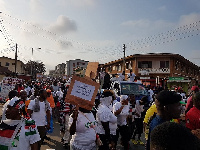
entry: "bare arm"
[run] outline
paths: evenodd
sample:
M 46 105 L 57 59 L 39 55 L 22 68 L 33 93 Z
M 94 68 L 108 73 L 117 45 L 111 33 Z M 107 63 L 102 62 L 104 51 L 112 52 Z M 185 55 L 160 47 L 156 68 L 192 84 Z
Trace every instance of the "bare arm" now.
M 50 129 L 50 118 L 51 114 L 50 116 L 50 110 L 48 110 L 46 111 L 47 117 L 47 129 Z
M 115 112 L 114 111 L 115 116 L 120 114 L 122 110 L 124 107 L 125 106 L 121 106 L 120 109 Z
M 33 143 L 35 144 L 31 144 L 31 150 L 38 150 L 38 142 Z
M 77 109 L 75 110 L 74 111 L 72 115 L 73 121 L 70 127 L 70 135 L 74 135 L 76 131 L 76 123 L 78 115 L 78 110 Z
M 27 109 L 27 111 L 30 116 L 30 118 L 33 112 L 33 110 Z

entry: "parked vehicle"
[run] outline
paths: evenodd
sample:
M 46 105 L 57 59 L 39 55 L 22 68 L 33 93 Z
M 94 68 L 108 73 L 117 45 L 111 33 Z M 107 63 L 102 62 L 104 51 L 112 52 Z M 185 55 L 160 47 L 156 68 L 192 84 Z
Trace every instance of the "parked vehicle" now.
M 138 100 L 142 98 L 144 96 L 148 96 L 149 98 L 149 94 L 148 92 L 144 86 L 143 84 L 135 82 L 123 81 L 114 81 L 111 85 L 111 89 L 115 92 L 116 96 L 124 95 L 128 95 L 133 94 L 135 95 L 135 99 Z

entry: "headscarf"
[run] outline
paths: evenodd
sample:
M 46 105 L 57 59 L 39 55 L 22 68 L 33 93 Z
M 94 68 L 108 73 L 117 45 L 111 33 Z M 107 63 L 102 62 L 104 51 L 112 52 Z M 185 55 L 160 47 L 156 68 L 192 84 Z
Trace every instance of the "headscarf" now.
M 120 103 L 123 99 L 124 100 L 128 99 L 128 96 L 126 95 L 121 95 L 120 98 Z
M 15 96 L 15 97 L 11 99 L 8 105 L 9 105 L 16 108 L 17 109 L 23 109 L 25 106 L 25 104 L 22 100 Z
M 102 105 L 109 106 L 110 105 L 112 100 L 112 96 L 108 96 L 110 97 L 104 97 L 100 98 L 100 102 Z

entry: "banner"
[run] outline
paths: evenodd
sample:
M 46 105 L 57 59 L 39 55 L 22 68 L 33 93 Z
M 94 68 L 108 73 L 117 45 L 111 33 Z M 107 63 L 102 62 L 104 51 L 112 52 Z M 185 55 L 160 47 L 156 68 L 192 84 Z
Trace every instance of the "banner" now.
M 80 107 L 84 108 L 88 110 L 92 110 L 92 108 L 94 105 L 95 98 L 98 90 L 99 88 L 99 84 L 95 82 L 88 78 L 82 78 L 77 76 L 73 76 L 65 99 L 66 102 L 74 105 L 78 105 Z

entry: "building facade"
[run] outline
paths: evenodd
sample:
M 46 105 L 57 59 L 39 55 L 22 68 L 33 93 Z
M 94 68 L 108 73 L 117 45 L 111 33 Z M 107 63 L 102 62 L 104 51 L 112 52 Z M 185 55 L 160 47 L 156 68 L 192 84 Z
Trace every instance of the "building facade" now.
M 65 75 L 65 70 L 66 64 L 64 63 L 60 64 L 59 63 L 56 67 L 55 65 L 55 70 L 54 75 L 58 77 L 63 77 L 61 76 Z
M 186 84 L 190 85 L 188 84 L 198 84 L 198 82 L 200 78 L 199 74 L 200 72 L 200 68 L 182 56 L 178 54 L 166 53 L 150 53 L 146 54 L 138 54 L 127 56 L 125 59 L 125 66 L 123 59 L 119 59 L 114 61 L 109 62 L 103 65 L 105 69 L 108 73 L 113 74 L 122 73 L 125 68 L 125 74 L 129 74 L 131 69 L 136 75 L 136 77 L 139 77 L 141 81 L 142 79 L 143 85 L 145 81 L 145 85 L 155 86 L 159 85 L 164 86 L 168 86 L 171 88 L 170 86 L 173 86 L 173 84 L 177 84 L 181 83 L 180 87 L 181 86 L 187 88 Z
M 74 74 L 76 74 L 76 70 L 85 70 L 87 67 L 87 65 L 89 61 L 87 61 L 79 59 L 74 59 L 76 60 L 72 60 L 66 61 L 65 72 L 65 73 L 68 77 Z
M 0 57 L 0 66 L 7 67 L 8 69 L 9 70 L 13 72 L 15 72 L 15 59 L 13 59 L 6 57 L 2 56 L 4 57 Z M 21 74 L 25 74 L 24 63 L 22 61 L 18 60 L 17 59 L 16 72 L 16 73 Z

